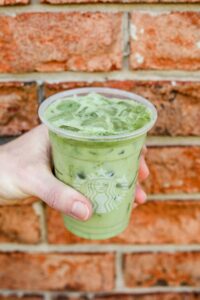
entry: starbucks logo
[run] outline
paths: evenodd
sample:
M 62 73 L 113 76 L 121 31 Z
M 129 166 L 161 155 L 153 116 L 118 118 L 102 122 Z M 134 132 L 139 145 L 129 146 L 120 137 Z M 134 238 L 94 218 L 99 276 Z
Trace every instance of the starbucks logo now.
M 123 200 L 127 193 L 128 189 L 128 181 L 125 176 L 119 178 L 114 175 L 114 173 L 107 171 L 103 169 L 98 169 L 95 173 L 89 174 L 83 178 L 82 176 L 77 176 L 74 182 L 73 181 L 73 186 L 89 198 L 92 202 L 94 211 L 99 214 L 102 214 L 110 212 L 118 207 Z

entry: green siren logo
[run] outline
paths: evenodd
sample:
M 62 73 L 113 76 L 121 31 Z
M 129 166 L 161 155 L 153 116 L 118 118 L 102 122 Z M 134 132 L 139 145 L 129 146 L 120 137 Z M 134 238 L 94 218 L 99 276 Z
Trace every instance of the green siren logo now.
M 125 176 L 121 177 L 122 178 L 115 177 L 113 172 L 109 172 L 103 169 L 98 169 L 95 173 L 87 175 L 87 178 L 80 178 L 78 175 L 72 185 L 76 188 L 90 199 L 92 200 L 93 204 L 93 208 L 96 213 L 101 214 L 107 213 L 117 208 L 124 198 L 127 193 L 129 184 Z

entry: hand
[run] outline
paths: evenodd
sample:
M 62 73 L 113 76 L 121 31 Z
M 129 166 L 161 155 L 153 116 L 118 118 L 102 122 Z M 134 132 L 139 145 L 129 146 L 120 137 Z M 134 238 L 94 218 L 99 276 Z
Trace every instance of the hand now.
M 80 193 L 69 186 L 66 185 L 54 177 L 52 173 L 50 143 L 49 145 L 48 131 L 44 125 L 41 125 L 11 142 L 0 147 L 0 205 L 4 205 L 15 204 L 23 200 L 33 196 L 41 199 L 50 206 L 55 209 L 80 220 L 88 220 L 92 214 L 92 206 L 89 200 Z M 149 172 L 143 156 L 140 163 L 139 178 L 140 182 L 147 177 Z M 144 203 L 146 197 L 140 186 L 138 185 L 136 193 L 136 203 Z
M 145 156 L 147 152 L 147 150 L 146 146 L 144 146 L 142 152 L 142 154 L 140 160 L 139 169 L 138 178 L 138 182 L 136 187 L 136 191 L 135 202 L 133 206 L 133 208 L 135 208 L 139 205 L 137 204 L 143 204 L 146 202 L 147 196 L 143 189 L 142 188 L 140 184 L 142 182 L 147 179 L 147 178 L 149 175 L 149 170 L 145 160 Z

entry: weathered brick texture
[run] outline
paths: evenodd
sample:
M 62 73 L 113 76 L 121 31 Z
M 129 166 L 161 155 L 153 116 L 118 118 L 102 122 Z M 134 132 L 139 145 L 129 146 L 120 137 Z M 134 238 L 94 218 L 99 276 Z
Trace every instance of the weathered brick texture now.
M 46 13 L 26 13 L 20 14 L 15 17 L 5 16 L 0 16 L 0 34 L 1 38 L 0 59 L 0 72 L 6 73 L 7 72 L 16 73 L 38 71 L 48 72 L 69 70 L 78 71 L 107 71 L 121 68 L 122 55 L 121 42 L 122 36 L 121 27 L 122 17 L 120 13 L 80 13 L 76 12 L 68 13 Z
M 0 295 L 0 300 L 41 300 L 44 298 L 41 296 L 27 295 L 20 297 L 14 294 L 13 295 L 5 296 Z
M 127 229 L 121 234 L 116 237 L 102 241 L 94 241 L 94 243 L 119 244 L 189 244 L 200 243 L 200 204 L 196 201 L 151 201 L 133 210 L 130 223 Z M 91 241 L 77 237 L 69 232 L 64 226 L 60 213 L 50 208 L 47 209 L 48 233 L 48 239 L 49 243 L 58 244 L 92 243 Z
M 66 290 L 84 291 L 82 290 L 91 291 L 111 291 L 114 286 L 114 279 L 115 275 L 114 264 L 114 254 L 58 254 L 54 253 L 48 254 L 9 253 L 0 253 L 0 262 L 1 270 L 0 268 L 1 288 L 4 289 L 39 290 Z
M 17 5 L 20 4 L 27 4 L 31 1 L 29 0 L 0 0 L 0 6 Z
M 147 160 L 150 170 L 150 174 L 149 178 L 145 181 L 144 185 L 148 193 L 156 194 L 163 193 L 165 194 L 170 193 L 198 193 L 200 190 L 200 178 L 198 174 L 200 173 L 200 147 L 154 147 L 150 148 L 147 157 L 146 155 Z
M 146 294 L 119 294 L 114 293 L 116 294 L 112 295 L 106 294 L 103 296 L 98 296 L 98 295 L 93 297 L 92 300 L 199 300 L 200 298 L 200 294 L 198 293 L 160 293 L 154 294 L 156 293 Z M 69 298 L 63 295 L 59 295 L 58 297 L 54 298 L 54 300 L 86 300 L 85 296 L 79 297 L 75 297 Z
M 141 1 L 142 0 L 41 0 L 41 3 L 59 4 L 69 3 L 67 4 L 74 3 L 78 4 L 81 3 L 125 3 L 141 3 Z M 187 2 L 188 3 L 197 3 L 200 1 L 198 0 L 143 0 L 142 2 L 145 3 L 183 3 Z
M 165 293 L 158 293 L 156 294 L 151 294 L 133 295 L 121 295 L 107 296 L 97 297 L 93 299 L 95 300 L 199 300 L 200 298 L 200 294 L 196 293 Z
M 10 242 L 17 243 L 27 243 L 29 244 L 34 243 L 38 243 L 40 240 L 40 231 L 39 218 L 34 210 L 31 206 L 8 206 L 2 207 L 0 205 L 0 243 Z
M 34 244 L 40 242 L 40 229 L 39 218 L 32 206 L 24 205 L 26 206 L 0 206 L 0 243 L 21 243 Z
M 151 101 L 156 107 L 158 111 L 158 119 L 153 129 L 149 134 L 156 135 L 185 136 L 192 135 L 200 135 L 200 112 L 199 108 L 200 98 L 200 82 L 191 82 L 159 81 L 135 81 L 127 80 L 125 81 L 117 81 L 95 82 L 88 83 L 86 82 L 72 82 L 50 83 L 45 83 L 45 95 L 46 97 L 55 93 L 65 90 L 82 87 L 108 87 L 126 90 L 143 96 Z
M 153 13 L 133 12 L 131 16 L 131 25 L 130 29 L 131 33 L 131 49 L 130 64 L 132 69 L 148 69 L 167 70 L 171 69 L 188 70 L 200 70 L 200 12 L 187 12 Z
M 127 254 L 124 259 L 124 276 L 125 282 L 128 287 L 135 287 L 166 286 L 194 286 L 199 287 L 200 283 L 200 252 L 185 252 L 183 253 L 159 253 Z
M 11 82 L 1 82 L 0 85 L 0 136 L 4 136 L 17 135 L 26 131 L 30 129 L 38 124 L 38 119 L 37 112 L 38 106 L 37 91 L 37 87 L 35 83 Z

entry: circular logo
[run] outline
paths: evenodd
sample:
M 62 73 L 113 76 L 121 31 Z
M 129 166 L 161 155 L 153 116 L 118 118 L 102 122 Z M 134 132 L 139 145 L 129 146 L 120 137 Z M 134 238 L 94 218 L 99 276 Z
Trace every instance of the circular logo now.
M 81 179 L 78 175 L 72 185 L 89 198 L 92 202 L 94 211 L 99 214 L 102 214 L 110 212 L 118 207 L 123 200 L 128 190 L 128 181 L 125 176 L 119 178 L 119 177 L 114 176 L 114 173 L 105 170 L 101 168 L 94 173 L 86 175 L 88 176 Z

